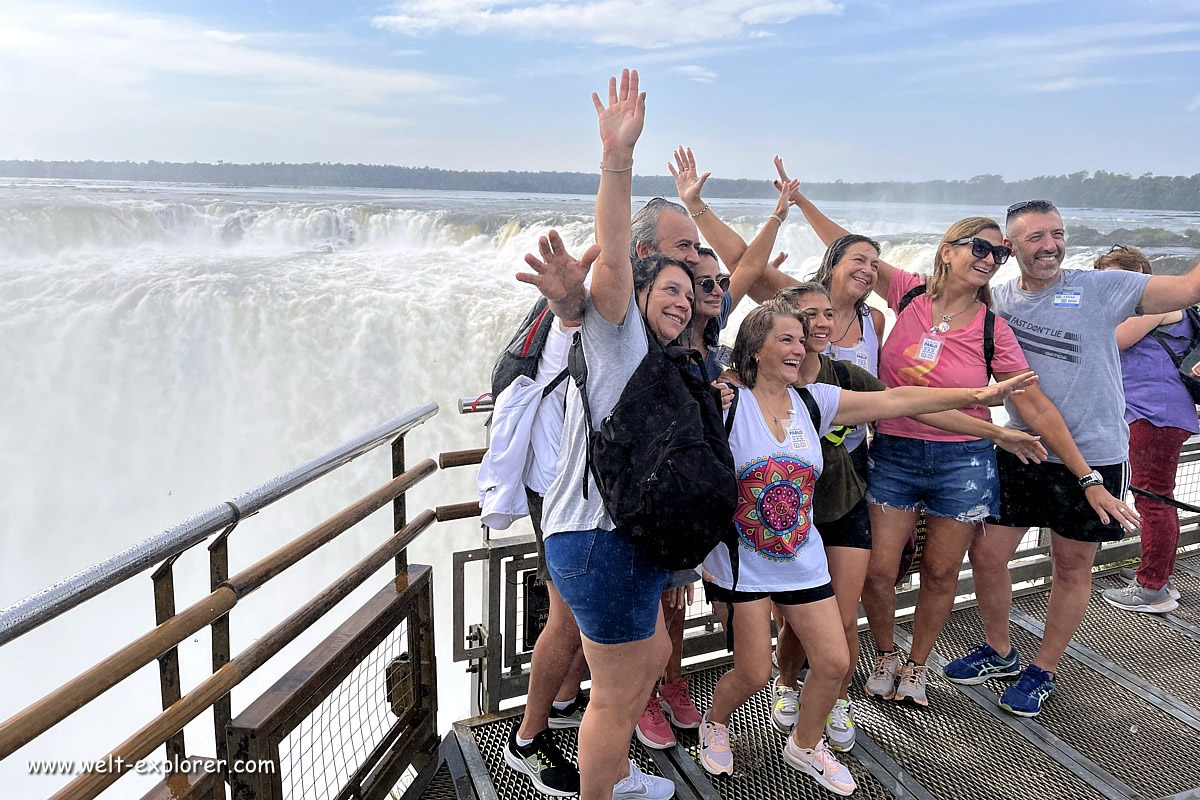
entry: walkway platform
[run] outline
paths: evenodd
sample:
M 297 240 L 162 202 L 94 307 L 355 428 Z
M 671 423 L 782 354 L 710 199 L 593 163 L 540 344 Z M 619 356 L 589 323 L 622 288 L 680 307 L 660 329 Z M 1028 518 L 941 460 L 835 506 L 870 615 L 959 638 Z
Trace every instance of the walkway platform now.
M 860 683 L 873 664 L 874 647 L 868 632 L 863 633 L 859 675 L 852 691 L 859 728 L 857 747 L 845 759 L 859 784 L 855 798 L 915 798 L 919 800 L 966 800 L 1142 798 L 1146 800 L 1200 800 L 1200 553 L 1180 560 L 1175 579 L 1183 598 L 1176 613 L 1158 616 L 1118 611 L 1100 600 L 1099 592 L 1120 582 L 1114 575 L 1097 577 L 1087 617 L 1062 662 L 1054 696 L 1037 719 L 1017 718 L 1000 710 L 996 701 L 1006 684 L 997 680 L 975 687 L 955 686 L 941 677 L 940 666 L 974 646 L 983 636 L 978 613 L 972 606 L 955 611 L 930 660 L 929 709 L 865 699 Z M 743 800 L 835 797 L 782 763 L 783 736 L 769 724 L 770 696 L 765 688 L 734 716 L 732 725 L 736 770 L 732 777 L 711 779 L 696 763 L 696 735 L 685 733 L 671 751 L 648 751 L 635 741 L 630 752 L 644 770 L 672 778 L 681 800 Z M 542 798 L 524 776 L 513 773 L 503 762 L 502 749 L 520 709 L 459 722 L 443 742 L 439 769 L 411 786 L 404 799 L 511 800 Z M 1016 598 L 1013 611 L 1013 641 L 1025 659 L 1037 650 L 1049 593 L 1044 586 Z M 726 661 L 691 673 L 692 696 L 703 709 L 718 678 L 729 666 Z M 567 756 L 575 756 L 575 731 L 554 732 Z M 906 647 L 911 631 L 907 622 L 897 626 L 897 642 Z

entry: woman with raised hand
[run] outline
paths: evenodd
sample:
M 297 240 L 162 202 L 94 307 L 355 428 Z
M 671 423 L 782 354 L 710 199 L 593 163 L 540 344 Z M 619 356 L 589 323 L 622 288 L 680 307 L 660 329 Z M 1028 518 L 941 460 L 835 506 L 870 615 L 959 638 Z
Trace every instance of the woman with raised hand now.
M 843 753 L 855 746 L 856 729 L 849 689 L 859 654 L 858 606 L 871 554 L 871 531 L 865 497 L 866 479 L 865 463 L 860 469 L 858 454 L 865 454 L 865 444 L 859 451 L 848 451 L 842 427 L 821 438 L 824 467 L 816 485 L 813 517 L 820 530 L 850 658 L 840 694 L 825 722 L 825 736 L 830 748 Z M 834 329 L 834 312 L 828 289 L 813 281 L 790 286 L 779 293 L 777 300 L 786 303 L 808 320 L 809 336 L 805 343 L 806 354 L 800 368 L 800 385 L 823 383 L 854 391 L 887 391 L 889 387 L 869 372 L 850 362 L 837 363 L 823 352 Z M 1048 455 L 1037 439 L 1021 431 L 1000 427 L 956 410 L 919 415 L 916 419 L 940 429 L 988 438 L 1023 459 L 1038 463 Z M 789 627 L 781 626 L 778 648 L 780 675 L 776 682 L 772 720 L 779 729 L 788 730 L 794 724 L 799 702 L 796 673 L 804 659 L 804 649 Z
M 773 302 L 752 311 L 742 323 L 733 352 L 733 369 L 740 383 L 727 417 L 739 491 L 734 522 L 738 538 L 734 546 L 717 545 L 703 564 L 711 579 L 705 586 L 712 600 L 730 604 L 735 667 L 723 675 L 715 689 L 711 708 L 700 728 L 702 766 L 712 774 L 733 774 L 728 725 L 732 713 L 770 680 L 770 608 L 774 601 L 798 636 L 810 645 L 810 671 L 802 693 L 796 723 L 784 751 L 784 760 L 832 791 L 845 795 L 855 791 L 854 779 L 823 741 L 824 726 L 849 668 L 849 656 L 820 535 L 812 521 L 814 486 L 823 466 L 820 438 L 836 426 L 995 401 L 1036 382 L 1031 373 L 989 387 L 973 389 L 931 389 L 904 387 L 883 394 L 849 392 L 826 384 L 794 389 L 805 354 L 807 321 L 787 305 Z M 746 258 L 765 258 L 775 235 L 770 232 L 758 235 L 747 251 Z
M 1191 319 L 1181 311 L 1145 315 L 1131 317 L 1116 328 L 1126 404 L 1125 418 L 1130 430 L 1130 484 L 1172 500 L 1181 448 L 1189 437 L 1199 432 L 1195 403 L 1183 383 L 1176 361 L 1182 361 L 1195 334 Z M 1172 581 L 1180 532 L 1178 511 L 1160 500 L 1136 493 L 1134 501 L 1141 518 L 1141 561 L 1136 570 L 1121 571 L 1129 581 L 1128 586 L 1106 589 L 1102 599 L 1120 609 L 1149 613 L 1166 613 L 1177 609 L 1180 596 Z M 1150 263 L 1140 249 L 1116 244 L 1109 252 L 1097 258 L 1094 267 L 1101 270 L 1117 269 L 1151 274 Z
M 561 447 L 560 472 L 546 495 L 543 524 L 547 562 L 556 587 L 576 617 L 592 679 L 591 697 L 579 730 L 580 794 L 586 800 L 629 798 L 668 798 L 675 792 L 671 781 L 642 773 L 626 755 L 634 726 L 670 652 L 659 601 L 671 571 L 647 560 L 614 524 L 588 467 L 588 424 L 580 392 L 572 380 Z M 551 301 L 563 303 L 567 296 L 584 298 L 579 338 L 587 357 L 587 390 L 591 419 L 602 420 L 612 411 L 630 378 L 648 352 L 647 329 L 661 345 L 676 340 L 685 330 L 692 314 L 693 276 L 687 264 L 661 256 L 630 262 L 631 180 L 634 148 L 644 125 L 645 97 L 639 90 L 637 71 L 610 80 L 607 105 L 593 93 L 602 144 L 601 177 L 596 203 L 595 230 L 600 253 L 593 266 L 590 295 L 583 295 L 581 273 L 568 280 L 546 274 L 527 276 Z

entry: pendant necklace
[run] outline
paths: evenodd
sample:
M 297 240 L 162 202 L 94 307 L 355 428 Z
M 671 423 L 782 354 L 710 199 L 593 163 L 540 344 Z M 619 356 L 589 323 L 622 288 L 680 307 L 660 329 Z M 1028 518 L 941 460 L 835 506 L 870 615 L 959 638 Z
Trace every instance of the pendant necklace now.
M 949 331 L 951 321 L 958 316 L 973 308 L 978 300 L 973 300 L 968 306 L 958 312 L 948 315 L 944 313 L 940 314 L 941 318 L 941 322 L 935 325 L 930 328 L 930 333 L 945 333 Z

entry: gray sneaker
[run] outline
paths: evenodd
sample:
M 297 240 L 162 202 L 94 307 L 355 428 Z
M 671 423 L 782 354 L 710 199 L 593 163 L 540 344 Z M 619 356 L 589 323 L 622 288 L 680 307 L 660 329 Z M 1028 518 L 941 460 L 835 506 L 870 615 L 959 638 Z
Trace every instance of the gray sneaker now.
M 926 692 L 927 672 L 927 665 L 906 663 L 901 673 L 894 697 L 895 701 L 906 701 L 922 706 L 928 706 L 928 701 Z
M 888 700 L 892 699 L 895 695 L 896 680 L 904 663 L 904 657 L 898 650 L 893 652 L 881 654 L 871 675 L 867 680 L 864 686 L 864 690 L 867 695 L 881 699 Z
M 1114 607 L 1126 610 L 1147 613 L 1168 613 L 1177 609 L 1179 605 L 1178 601 L 1172 598 L 1167 587 L 1154 591 L 1142 586 L 1135 581 L 1122 587 L 1106 589 L 1102 596 L 1104 600 Z
M 1181 599 L 1181 595 L 1173 581 L 1173 577 L 1169 577 L 1165 587 L 1171 599 L 1177 601 Z M 1122 579 L 1128 582 L 1136 582 L 1136 569 L 1132 567 L 1125 567 L 1120 569 L 1119 574 Z

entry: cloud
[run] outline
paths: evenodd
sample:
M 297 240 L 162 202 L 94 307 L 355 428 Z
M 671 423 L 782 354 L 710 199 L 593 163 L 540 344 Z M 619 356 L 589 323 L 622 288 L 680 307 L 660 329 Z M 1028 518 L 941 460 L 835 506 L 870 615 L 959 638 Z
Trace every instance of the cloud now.
M 1196 94 L 1186 106 L 1186 110 L 1189 112 L 1195 112 L 1200 110 L 1200 94 Z
M 686 77 L 696 82 L 703 83 L 712 83 L 717 77 L 717 73 L 709 69 L 696 65 L 682 65 L 672 68 L 672 72 Z
M 1023 87 L 1025 91 L 1035 93 L 1046 93 L 1063 92 L 1127 82 L 1120 79 L 1109 77 L 1096 77 L 1086 78 L 1073 76 L 1057 79 L 1027 84 Z
M 508 34 L 531 39 L 581 38 L 594 44 L 648 49 L 740 38 L 763 30 L 758 26 L 782 25 L 802 16 L 840 14 L 843 6 L 835 0 L 728 0 L 698 3 L 681 0 L 587 0 L 578 3 L 561 0 L 401 0 L 393 5 L 392 13 L 374 17 L 373 26 L 407 36 L 426 35 L 441 31 L 452 31 L 466 35 Z

